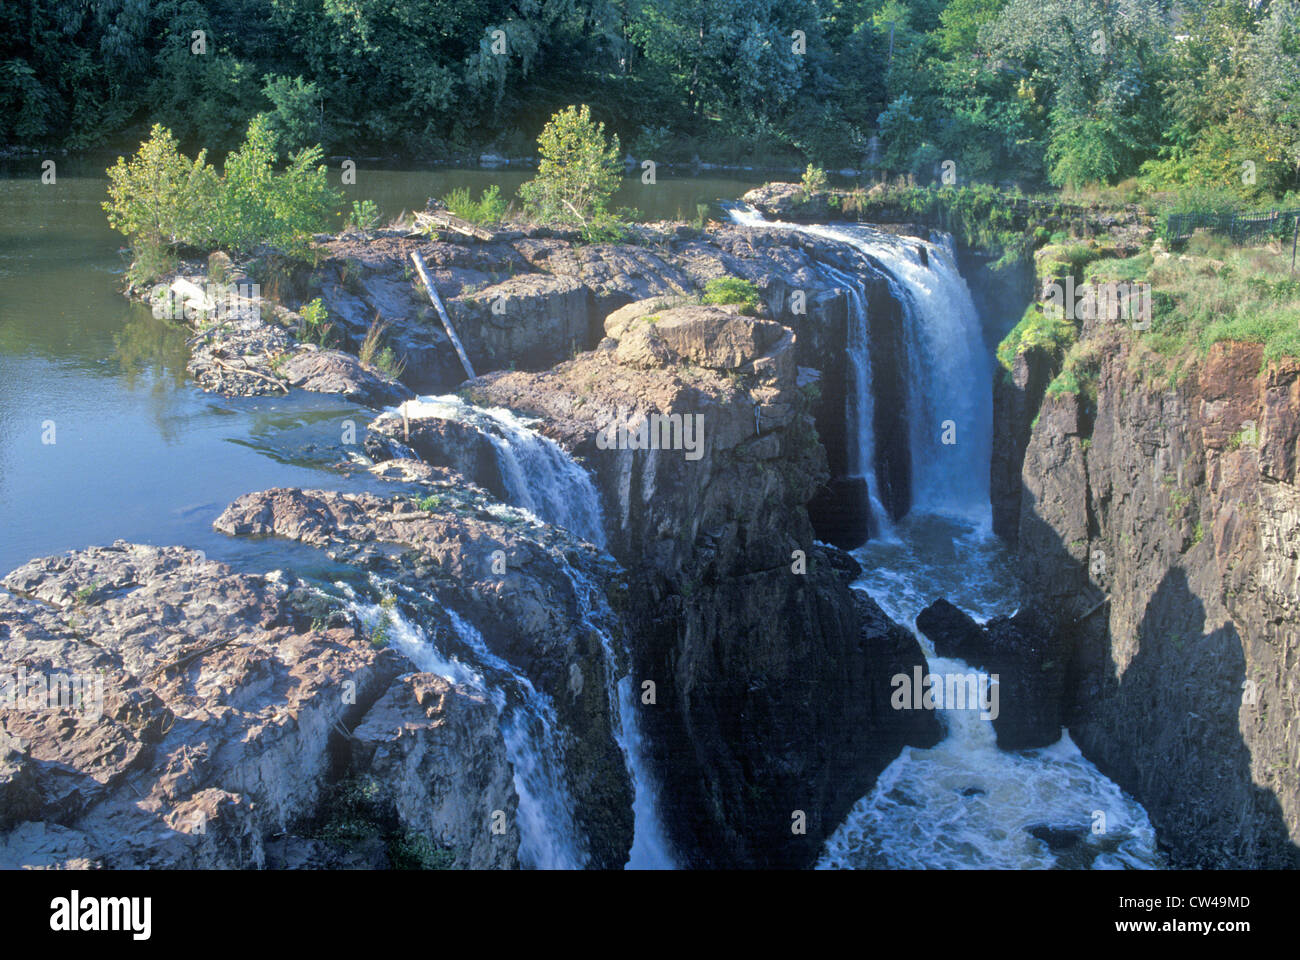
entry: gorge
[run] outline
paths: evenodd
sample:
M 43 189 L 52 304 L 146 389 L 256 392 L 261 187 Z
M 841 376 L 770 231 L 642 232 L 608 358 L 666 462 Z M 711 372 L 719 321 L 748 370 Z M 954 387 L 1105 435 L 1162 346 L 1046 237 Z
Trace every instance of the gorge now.
M 1151 391 L 1133 371 L 1134 346 L 1112 325 L 1084 324 L 1081 339 L 1099 345 L 1097 398 L 1048 391 L 1062 359 L 1031 343 L 1000 366 L 996 350 L 1041 292 L 1043 259 L 1002 262 L 925 224 L 805 222 L 781 185 L 768 185 L 705 229 L 673 221 L 642 227 L 635 243 L 587 243 L 536 227 L 433 240 L 393 230 L 328 237 L 319 264 L 222 263 L 228 280 L 278 278 L 278 301 L 229 326 L 187 329 L 160 370 L 210 390 L 182 419 L 199 423 L 222 403 L 249 433 L 206 462 L 242 488 L 196 494 L 187 531 L 113 529 L 61 556 L 14 557 L 0 597 L 4 665 L 106 676 L 106 710 L 96 723 L 0 708 L 0 861 L 10 865 L 572 868 L 1295 866 L 1300 813 L 1295 707 L 1297 372 L 1248 345 L 1217 346 L 1197 373 L 1170 391 Z M 998 716 L 960 707 L 896 709 L 894 676 L 998 676 Z M 406 264 L 419 249 L 480 376 L 468 383 Z M 377 316 L 408 363 L 399 381 L 353 356 Z M 291 321 L 317 296 L 342 335 L 342 350 L 303 342 Z M 752 283 L 756 302 L 705 302 L 709 282 L 727 276 Z M 181 273 L 200 282 L 214 264 L 194 261 Z M 185 546 L 150 545 L 160 532 Z

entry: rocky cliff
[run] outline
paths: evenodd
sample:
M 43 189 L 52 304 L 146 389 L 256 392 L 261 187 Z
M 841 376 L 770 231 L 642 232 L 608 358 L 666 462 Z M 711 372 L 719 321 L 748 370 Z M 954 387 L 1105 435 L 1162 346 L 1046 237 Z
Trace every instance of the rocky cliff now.
M 925 660 L 913 635 L 891 623 L 868 597 L 849 588 L 857 567 L 849 556 L 816 541 L 806 505 L 826 476 L 824 448 L 818 443 L 808 395 L 800 387 L 795 334 L 778 323 L 719 308 L 688 306 L 660 310 L 649 300 L 611 320 L 603 348 L 541 373 L 499 373 L 484 378 L 470 393 L 477 402 L 504 405 L 542 419 L 545 429 L 591 469 L 603 501 L 610 551 L 630 572 L 626 619 L 635 636 L 634 678 L 654 685 L 654 700 L 641 706 L 658 758 L 667 818 L 678 846 L 695 866 L 805 866 L 813 860 L 826 836 L 904 744 L 929 745 L 939 737 L 934 716 L 890 709 L 888 677 Z M 672 425 L 672 418 L 698 417 L 698 450 L 660 441 L 643 448 L 635 439 L 644 424 Z M 609 443 L 621 427 L 635 440 L 625 445 Z
M 1300 437 L 1300 368 L 1293 360 L 1262 365 L 1259 345 L 1217 344 L 1174 385 L 1153 386 L 1141 373 L 1138 342 L 1128 333 L 1093 323 L 1082 334 L 1096 363 L 1095 396 L 1049 390 L 1027 432 L 1016 534 L 1027 588 L 1057 614 L 1057 627 L 1073 645 L 1067 726 L 1085 754 L 1145 806 L 1175 866 L 1247 868 L 1297 866 L 1300 817 L 1300 738 L 1297 734 L 1297 617 L 1300 613 L 1300 491 L 1296 483 L 1297 441 Z M 1015 368 L 1017 386 L 1043 382 L 1042 358 L 1022 357 Z M 999 418 L 1024 424 L 1025 411 L 1006 403 L 1010 393 L 999 393 Z

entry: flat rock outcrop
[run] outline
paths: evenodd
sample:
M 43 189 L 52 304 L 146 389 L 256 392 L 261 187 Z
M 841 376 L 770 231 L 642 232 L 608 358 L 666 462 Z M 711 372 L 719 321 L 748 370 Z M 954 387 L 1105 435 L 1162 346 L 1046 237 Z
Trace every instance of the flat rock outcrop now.
M 279 577 L 239 573 L 186 549 L 119 543 L 28 563 L 5 578 L 0 596 L 0 658 L 16 696 L 0 702 L 0 859 L 5 867 L 242 868 L 285 865 L 286 848 L 311 847 L 319 863 L 387 866 L 389 854 L 383 843 L 361 864 L 339 843 L 299 838 L 294 829 L 313 817 L 340 764 L 390 777 L 399 753 L 412 764 L 393 826 L 400 838 L 440 852 L 447 866 L 507 866 L 514 865 L 519 837 L 491 833 L 492 804 L 514 811 L 512 774 L 494 712 L 473 695 L 424 673 L 392 648 L 376 646 L 344 608 Z M 472 747 L 473 768 L 447 767 L 452 755 Z M 60 678 L 63 702 L 44 693 Z M 422 811 L 410 796 L 429 801 Z

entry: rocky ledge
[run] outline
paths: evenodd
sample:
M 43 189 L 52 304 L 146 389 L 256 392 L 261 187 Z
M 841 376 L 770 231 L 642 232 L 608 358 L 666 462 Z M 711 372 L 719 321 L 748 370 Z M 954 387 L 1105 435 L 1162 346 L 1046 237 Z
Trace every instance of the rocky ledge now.
M 0 653 L 13 694 L 0 710 L 0 867 L 206 868 L 388 866 L 403 860 L 426 866 L 507 867 L 516 864 L 518 833 L 492 833 L 493 811 L 502 810 L 513 821 L 517 800 L 496 710 L 480 696 L 418 669 L 395 649 L 378 646 L 355 616 L 310 588 L 278 577 L 240 573 L 186 549 L 119 543 L 28 563 L 5 578 L 0 596 Z M 362 789 L 370 818 L 359 828 L 355 807 L 343 817 L 332 799 Z M 65 678 L 63 703 L 47 695 L 54 678 Z

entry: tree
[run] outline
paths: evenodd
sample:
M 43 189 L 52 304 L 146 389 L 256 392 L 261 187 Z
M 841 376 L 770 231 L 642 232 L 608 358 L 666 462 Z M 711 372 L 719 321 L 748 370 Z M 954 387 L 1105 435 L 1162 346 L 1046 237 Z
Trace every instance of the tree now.
M 575 225 L 585 229 L 600 225 L 610 219 L 608 204 L 619 183 L 619 137 L 605 138 L 604 124 L 592 121 L 589 107 L 585 104 L 566 108 L 553 115 L 537 139 L 541 159 L 537 177 L 522 186 L 519 191 L 527 212 L 541 222 Z

